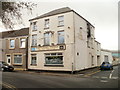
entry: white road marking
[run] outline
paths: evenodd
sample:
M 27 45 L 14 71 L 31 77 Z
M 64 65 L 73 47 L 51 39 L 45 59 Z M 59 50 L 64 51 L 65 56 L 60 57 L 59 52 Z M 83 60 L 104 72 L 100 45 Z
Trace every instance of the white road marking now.
M 107 79 L 109 77 L 101 77 L 101 79 Z
M 113 77 L 110 79 L 118 79 L 118 77 Z
M 103 82 L 107 82 L 109 81 L 103 80 L 100 81 Z
M 110 80 L 112 77 L 112 75 L 114 71 L 113 69 L 109 76 Z

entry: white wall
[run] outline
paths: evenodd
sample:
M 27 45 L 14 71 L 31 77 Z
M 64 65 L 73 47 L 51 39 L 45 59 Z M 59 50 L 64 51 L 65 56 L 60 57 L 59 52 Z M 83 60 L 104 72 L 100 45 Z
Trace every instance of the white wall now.
M 86 68 L 87 64 L 87 41 L 86 43 L 87 39 L 87 34 L 86 27 L 87 29 L 86 25 L 86 21 L 84 20 L 79 16 L 75 13 L 74 14 L 74 21 L 75 35 L 75 48 L 74 46 L 75 50 L 75 54 L 74 52 L 75 58 L 75 68 L 76 70 L 80 70 Z M 82 29 L 80 29 L 81 26 Z
M 30 26 L 29 41 L 30 41 L 29 46 L 30 47 L 29 50 L 28 68 L 31 69 L 47 70 L 49 70 L 70 71 L 72 70 L 72 62 L 74 62 L 74 37 L 73 22 L 73 12 L 67 12 L 69 13 L 65 13 L 61 14 L 48 17 L 43 18 L 36 20 L 30 21 L 32 22 L 37 21 L 38 30 L 33 32 L 32 33 L 32 29 Z M 51 38 L 52 38 L 51 43 L 54 43 L 54 45 L 57 45 L 58 39 L 58 33 L 56 32 L 63 30 L 65 31 L 65 40 L 66 50 L 57 50 L 47 51 L 31 52 L 31 39 L 32 41 L 31 37 L 33 34 L 37 34 L 38 38 L 37 36 L 37 44 L 43 46 L 44 44 L 44 33 L 47 31 L 53 31 L 54 33 Z M 61 67 L 57 66 L 59 67 L 51 66 L 44 66 L 45 62 L 45 58 L 44 53 L 55 53 L 58 52 L 62 52 L 64 56 L 64 58 L 63 63 L 64 67 Z M 31 59 L 31 54 L 33 54 L 33 53 L 37 54 L 37 66 L 32 66 L 30 65 Z M 62 27 L 58 27 L 58 16 L 62 16 L 60 15 L 64 15 L 64 26 Z M 44 21 L 45 19 L 49 19 L 50 21 L 50 28 L 45 30 L 44 29 Z M 38 48 L 37 46 L 36 48 Z
M 103 61 L 104 63 L 105 59 L 104 56 L 107 55 L 108 56 L 108 60 L 111 64 L 113 60 L 112 53 L 110 51 L 102 50 L 101 51 L 101 65 Z

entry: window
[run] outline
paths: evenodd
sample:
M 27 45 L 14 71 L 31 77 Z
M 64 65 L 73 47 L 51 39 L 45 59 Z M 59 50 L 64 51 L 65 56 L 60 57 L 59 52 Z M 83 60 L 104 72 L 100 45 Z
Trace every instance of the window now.
M 87 36 L 88 38 L 92 36 L 91 35 L 90 25 L 91 24 L 87 23 Z
M 64 24 L 64 16 L 58 16 L 58 26 L 63 26 Z
M 37 26 L 36 23 L 38 22 L 33 22 L 32 30 L 37 30 Z
M 104 57 L 105 62 L 108 62 L 108 56 L 106 54 Z
M 20 39 L 20 48 L 25 48 L 26 44 L 26 39 L 22 39 L 24 38 Z
M 58 44 L 64 44 L 64 31 L 59 31 L 58 34 Z
M 22 55 L 14 55 L 14 64 L 22 64 Z
M 94 66 L 94 56 L 91 56 L 91 66 Z
M 37 60 L 36 54 L 32 54 L 34 55 L 31 55 L 31 65 L 36 65 L 37 64 L 36 60 Z
M 45 28 L 49 28 L 49 19 L 45 19 Z
M 63 54 L 61 53 L 50 53 L 48 54 L 49 53 L 45 54 L 45 64 L 63 64 Z
M 44 45 L 50 45 L 50 41 L 51 33 L 45 33 L 44 36 Z
M 37 46 L 37 35 L 32 35 L 32 46 Z
M 15 48 L 15 41 L 16 40 L 12 39 L 10 41 L 10 48 Z

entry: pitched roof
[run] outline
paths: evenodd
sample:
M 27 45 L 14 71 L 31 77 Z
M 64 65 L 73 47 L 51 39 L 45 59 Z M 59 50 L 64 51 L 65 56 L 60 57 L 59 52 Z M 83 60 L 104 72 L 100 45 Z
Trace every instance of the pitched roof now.
M 35 18 L 29 20 L 29 21 L 41 18 L 50 16 L 58 14 L 64 13 L 72 11 L 73 10 L 68 7 L 63 7 L 65 8 L 62 8 L 54 10 L 42 15 Z
M 2 38 L 12 37 L 25 36 L 29 34 L 29 28 L 23 28 L 19 30 L 15 30 L 2 32 Z
M 94 27 L 93 25 L 80 15 L 72 9 L 68 7 L 62 7 L 64 8 L 57 9 L 49 12 L 42 15 L 29 20 L 30 21 L 42 18 L 50 16 L 59 14 L 73 11 L 75 13 L 82 18 L 87 22 Z

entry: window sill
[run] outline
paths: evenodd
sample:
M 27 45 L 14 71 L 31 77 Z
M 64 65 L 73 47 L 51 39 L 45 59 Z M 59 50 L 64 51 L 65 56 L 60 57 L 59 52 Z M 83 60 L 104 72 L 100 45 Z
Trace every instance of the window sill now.
M 44 30 L 47 29 L 49 29 L 49 27 L 45 27 L 47 28 L 44 28 Z
M 42 45 L 45 46 L 51 46 L 49 45 Z
M 37 66 L 37 64 L 29 64 L 32 66 Z
M 15 66 L 22 66 L 22 64 L 12 64 Z
M 25 49 L 27 47 L 20 47 L 20 49 Z
M 60 43 L 62 44 L 56 44 L 59 45 L 65 45 L 65 43 Z
M 16 48 L 8 48 L 12 50 Z
M 65 25 L 58 25 L 60 26 L 56 26 L 59 27 L 63 27 Z
M 32 30 L 33 32 L 38 30 Z
M 33 46 L 30 47 L 37 47 L 37 45 Z
M 46 64 L 43 66 L 47 66 L 56 67 L 64 67 L 64 65 L 62 64 Z

